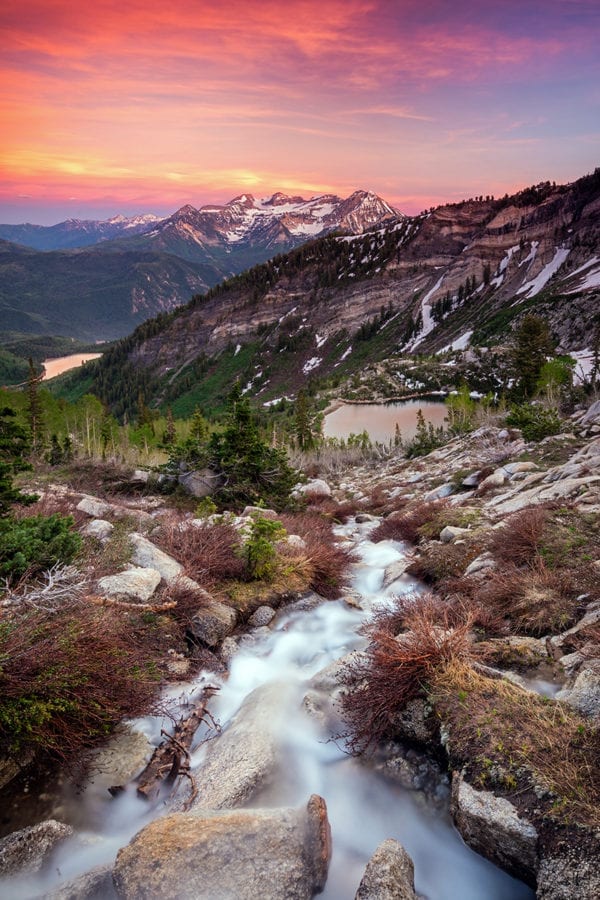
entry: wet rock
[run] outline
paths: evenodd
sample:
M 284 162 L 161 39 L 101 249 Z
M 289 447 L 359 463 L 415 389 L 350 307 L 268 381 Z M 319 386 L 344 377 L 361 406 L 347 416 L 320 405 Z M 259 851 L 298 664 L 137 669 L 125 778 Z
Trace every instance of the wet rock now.
M 160 572 L 152 568 L 134 567 L 114 575 L 102 577 L 97 583 L 98 593 L 109 597 L 131 601 L 147 602 L 155 592 L 161 580 Z
M 276 614 L 274 609 L 269 606 L 265 605 L 257 608 L 250 618 L 249 620 L 249 624 L 254 627 L 268 626 Z
M 526 820 L 521 818 L 513 805 L 507 800 L 496 796 L 490 792 L 476 790 L 466 782 L 460 773 L 453 778 L 451 809 L 456 826 L 464 839 L 474 850 L 517 877 L 534 883 L 538 860 L 537 855 L 538 834 L 534 826 Z
M 194 808 L 217 809 L 234 808 L 247 802 L 258 790 L 268 786 L 277 776 L 284 761 L 279 739 L 281 721 L 285 714 L 285 704 L 281 704 L 281 695 L 291 696 L 291 687 L 283 683 L 275 682 L 257 688 L 248 695 L 237 713 L 218 739 L 209 742 L 205 761 L 197 773 L 198 795 L 194 803 Z
M 82 529 L 82 533 L 95 538 L 103 543 L 107 541 L 112 534 L 114 527 L 111 523 L 103 519 L 94 519 Z
M 73 834 L 73 829 L 69 826 L 51 819 L 13 833 L 0 840 L 0 876 L 19 874 L 34 873 L 40 870 L 58 844 Z
M 394 839 L 389 839 L 380 844 L 369 861 L 354 900 L 417 900 L 414 885 L 414 866 L 411 858 L 402 845 Z
M 229 636 L 223 640 L 219 650 L 219 657 L 228 668 L 238 649 L 238 642 L 235 637 Z
M 122 724 L 105 745 L 93 752 L 90 764 L 90 772 L 86 790 L 105 796 L 109 788 L 114 785 L 125 785 L 141 772 L 151 755 L 154 749 L 146 735 L 131 726 Z
M 563 688 L 557 695 L 556 699 L 566 703 L 584 715 L 596 718 L 600 718 L 600 660 L 595 660 L 579 671 L 572 687 Z
M 324 888 L 331 852 L 331 840 L 325 800 L 313 794 L 305 808 L 261 809 L 227 811 L 199 810 L 197 814 L 176 814 L 157 820 L 145 828 L 118 854 L 113 876 L 118 897 L 122 900 L 139 900 L 159 897 L 163 900 L 308 900 Z
M 388 587 L 395 581 L 402 577 L 413 561 L 412 555 L 407 555 L 407 556 L 399 560 L 393 562 L 386 567 L 384 571 L 384 575 L 382 585 L 382 589 L 386 589 Z
M 237 619 L 236 611 L 232 608 L 213 600 L 209 601 L 203 600 L 203 605 L 192 618 L 189 627 L 189 631 L 194 638 L 210 648 L 217 646 L 223 639 L 230 635 L 235 628 Z
M 302 701 L 302 706 L 308 716 L 317 722 L 320 727 L 325 728 L 331 726 L 335 718 L 333 705 L 331 697 L 326 693 L 314 690 L 308 690 Z
M 76 509 L 94 518 L 99 519 L 105 518 L 111 511 L 111 505 L 96 498 L 85 495 L 77 505 Z
M 416 698 L 408 702 L 403 710 L 390 717 L 390 721 L 398 738 L 405 740 L 413 741 L 425 746 L 434 745 L 438 743 L 439 724 L 434 714 L 433 708 L 424 698 Z
M 338 659 L 333 661 L 315 674 L 307 683 L 308 687 L 315 690 L 325 692 L 332 695 L 344 687 L 344 676 L 347 675 L 347 668 L 349 664 L 353 664 L 367 659 L 367 654 L 361 651 L 353 651 Z
M 380 745 L 373 757 L 373 767 L 409 790 L 422 791 L 432 803 L 443 804 L 445 809 L 448 803 L 449 783 L 447 775 L 442 773 L 438 764 L 431 759 L 425 752 L 420 751 L 401 743 L 390 741 Z
M 112 866 L 97 866 L 86 873 L 74 879 L 45 895 L 41 900 L 112 900 L 117 897 L 113 884 L 112 871 Z
M 183 574 L 183 566 L 139 533 L 134 532 L 128 536 L 133 547 L 133 554 L 132 559 L 135 564 L 144 568 L 156 569 L 166 582 L 172 582 Z
M 357 524 L 362 524 L 370 522 L 374 522 L 379 521 L 378 517 L 368 513 L 359 513 L 355 516 L 355 520 Z

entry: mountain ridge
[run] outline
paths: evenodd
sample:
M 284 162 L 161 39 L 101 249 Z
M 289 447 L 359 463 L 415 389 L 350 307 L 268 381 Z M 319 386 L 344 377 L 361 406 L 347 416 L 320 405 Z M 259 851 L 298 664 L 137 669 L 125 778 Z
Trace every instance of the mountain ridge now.
M 546 317 L 564 349 L 583 347 L 600 323 L 600 170 L 571 184 L 558 186 L 545 182 L 509 197 L 465 201 L 401 220 L 361 235 L 325 236 L 227 281 L 161 320 L 143 325 L 100 364 L 96 387 L 107 402 L 119 405 L 123 395 L 112 389 L 111 367 L 127 366 L 130 377 L 138 369 L 148 401 L 169 402 L 192 390 L 202 403 L 202 380 L 213 379 L 225 368 L 264 403 L 292 392 L 315 377 L 330 377 L 359 372 L 366 362 L 398 353 L 436 352 L 456 343 L 464 349 L 471 343 L 486 344 L 505 341 L 512 326 L 527 312 L 534 311 Z
M 59 239 L 75 243 L 74 233 L 81 224 L 85 246 L 40 250 L 3 240 L 0 226 L 0 326 L 3 330 L 71 336 L 85 340 L 122 338 L 145 318 L 170 310 L 227 278 L 299 245 L 316 235 L 341 230 L 356 234 L 387 221 L 396 221 L 402 214 L 372 192 L 358 191 L 344 199 L 327 194 L 308 200 L 276 193 L 262 201 L 244 193 L 223 206 L 213 205 L 197 209 L 187 204 L 165 219 L 146 221 L 117 216 L 103 223 L 66 221 L 64 235 L 57 226 Z M 94 235 L 99 238 L 95 244 L 88 244 Z

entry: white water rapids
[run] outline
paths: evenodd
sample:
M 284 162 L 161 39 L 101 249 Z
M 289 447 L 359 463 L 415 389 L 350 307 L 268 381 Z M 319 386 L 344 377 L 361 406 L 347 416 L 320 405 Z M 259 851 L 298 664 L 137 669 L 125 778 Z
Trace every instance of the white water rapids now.
M 398 838 L 414 860 L 416 892 L 429 900 L 531 900 L 535 893 L 469 849 L 452 825 L 446 804 L 429 802 L 423 793 L 399 786 L 360 761 L 347 755 L 315 718 L 308 716 L 302 705 L 309 680 L 323 668 L 366 642 L 356 631 L 374 604 L 387 601 L 385 597 L 415 589 L 415 583 L 406 576 L 381 591 L 385 567 L 402 558 L 402 545 L 396 542 L 370 543 L 368 536 L 371 524 L 351 524 L 338 528 L 339 538 L 353 540 L 360 560 L 355 567 L 353 587 L 363 609 L 354 609 L 341 601 L 327 602 L 310 609 L 282 609 L 270 629 L 260 629 L 255 640 L 245 640 L 232 661 L 230 675 L 211 702 L 211 712 L 224 728 L 252 689 L 272 682 L 282 686 L 269 693 L 281 702 L 271 713 L 278 724 L 285 763 L 283 774 L 250 805 L 279 806 L 305 804 L 312 792 L 325 797 L 332 831 L 333 855 L 324 900 L 352 900 L 367 862 L 378 845 L 387 838 Z M 112 862 L 118 849 L 155 816 L 168 811 L 164 805 L 151 806 L 137 798 L 133 788 L 113 800 L 106 791 L 107 778 L 102 788 L 91 786 L 65 807 L 67 820 L 78 830 L 76 836 L 66 841 L 52 859 L 52 870 L 42 878 L 12 880 L 0 884 L 0 897 L 15 900 L 36 896 L 100 863 Z M 157 744 L 160 739 L 161 720 L 148 718 L 141 725 Z M 193 756 L 193 767 L 201 791 L 204 745 Z M 206 679 L 200 678 L 182 691 L 191 698 L 200 690 Z

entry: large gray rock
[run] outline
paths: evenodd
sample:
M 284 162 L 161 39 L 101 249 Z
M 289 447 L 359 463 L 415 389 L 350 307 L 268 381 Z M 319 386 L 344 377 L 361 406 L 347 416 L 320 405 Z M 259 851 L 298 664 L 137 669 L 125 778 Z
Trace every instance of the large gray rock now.
M 187 492 L 200 499 L 208 496 L 215 492 L 223 483 L 223 479 L 221 475 L 209 469 L 204 469 L 199 471 L 181 472 L 178 477 L 178 482 Z
M 90 758 L 90 773 L 86 787 L 86 792 L 92 791 L 105 797 L 109 788 L 114 785 L 125 785 L 141 772 L 151 755 L 154 748 L 144 733 L 127 724 L 121 724 L 105 745 L 95 750 Z
M 580 713 L 584 715 L 600 719 L 600 660 L 595 660 L 579 671 L 573 685 L 562 689 L 557 695 L 556 699 L 566 703 Z
M 280 701 L 290 693 L 290 688 L 283 683 L 275 682 L 257 688 L 250 693 L 235 716 L 219 737 L 208 744 L 206 759 L 196 775 L 199 791 L 193 807 L 215 809 L 232 808 L 245 804 L 258 790 L 268 786 L 277 776 L 283 763 L 283 752 L 279 741 L 280 723 L 286 711 L 286 704 Z
M 325 496 L 331 496 L 331 489 L 328 483 L 322 479 L 314 479 L 305 484 L 296 485 L 295 492 L 308 496 L 318 495 Z
M 203 599 L 202 606 L 192 618 L 189 626 L 189 630 L 193 637 L 210 648 L 215 647 L 231 634 L 236 625 L 237 615 L 234 609 L 216 601 Z
M 73 834 L 73 829 L 69 826 L 51 819 L 13 833 L 0 840 L 0 876 L 19 874 L 30 874 L 39 871 L 47 860 L 54 848 L 65 839 Z
M 467 529 L 449 525 L 444 527 L 440 533 L 439 538 L 442 543 L 453 543 L 463 538 L 470 532 Z
M 103 577 L 97 583 L 98 593 L 108 597 L 130 601 L 145 603 L 152 597 L 161 581 L 161 575 L 159 571 L 153 568 L 133 567 L 117 574 Z
M 354 900 L 417 900 L 414 885 L 414 866 L 411 858 L 401 844 L 392 838 L 381 843 L 369 861 Z
M 597 400 L 591 405 L 583 417 L 580 424 L 584 426 L 600 423 L 600 400 Z
M 88 536 L 94 537 L 101 542 L 104 543 L 110 538 L 114 530 L 113 524 L 104 519 L 98 518 L 100 519 L 94 519 L 90 522 L 82 529 L 82 533 Z
M 141 534 L 134 532 L 128 536 L 133 547 L 133 554 L 132 559 L 135 564 L 142 567 L 155 569 L 166 582 L 173 582 L 183 574 L 183 566 L 170 556 L 155 545 Z
M 118 897 L 125 900 L 259 900 L 309 900 L 325 886 L 331 851 L 331 841 L 325 801 L 314 794 L 306 806 L 299 809 L 263 809 L 224 811 L 202 810 L 195 814 L 175 814 L 155 821 L 140 832 L 118 855 L 113 875 Z
M 76 509 L 85 513 L 93 518 L 102 519 L 110 512 L 112 508 L 111 505 L 96 498 L 86 495 L 81 500 L 77 505 Z
M 112 866 L 98 866 L 44 895 L 43 900 L 112 900 L 117 897 L 113 883 Z
M 456 775 L 453 780 L 451 809 L 456 826 L 467 844 L 497 865 L 522 879 L 535 883 L 538 862 L 537 849 L 538 835 L 534 826 L 526 820 L 521 818 L 513 805 L 507 800 L 496 796 L 490 792 L 476 790 L 464 780 L 463 775 Z

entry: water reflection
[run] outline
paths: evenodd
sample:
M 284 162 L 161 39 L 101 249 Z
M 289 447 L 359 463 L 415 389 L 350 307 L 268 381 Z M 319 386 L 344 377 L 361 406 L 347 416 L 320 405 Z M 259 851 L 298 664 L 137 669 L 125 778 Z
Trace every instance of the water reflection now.
M 325 416 L 323 432 L 326 437 L 346 438 L 351 434 L 358 434 L 365 430 L 369 433 L 371 440 L 386 443 L 394 438 L 397 423 L 403 439 L 411 439 L 416 433 L 417 410 L 421 409 L 425 420 L 436 426 L 443 425 L 447 410 L 446 405 L 440 401 L 413 400 L 400 403 L 380 404 L 345 404 Z

